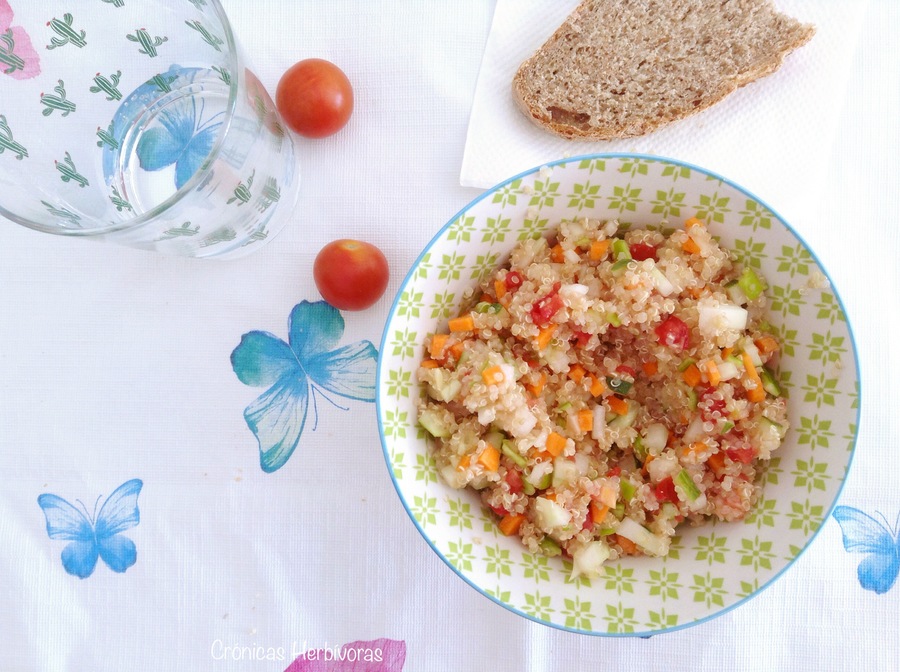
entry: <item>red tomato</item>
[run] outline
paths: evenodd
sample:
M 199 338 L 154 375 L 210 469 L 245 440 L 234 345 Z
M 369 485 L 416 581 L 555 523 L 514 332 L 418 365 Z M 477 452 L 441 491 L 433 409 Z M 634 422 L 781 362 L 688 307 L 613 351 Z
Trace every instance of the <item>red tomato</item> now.
M 660 344 L 670 347 L 676 351 L 680 351 L 688 347 L 690 332 L 686 324 L 679 318 L 674 315 L 670 315 L 654 329 Z
M 560 287 L 560 283 L 556 283 L 550 293 L 539 299 L 532 304 L 531 315 L 534 323 L 539 326 L 545 326 L 564 304 L 558 293 Z
M 509 489 L 512 494 L 516 494 L 522 491 L 523 487 L 523 483 L 520 472 L 514 469 L 508 469 L 505 478 L 506 481 L 509 486 Z
M 523 284 L 523 277 L 518 271 L 511 271 L 507 273 L 504 282 L 505 286 L 508 291 L 513 292 L 517 290 Z
M 332 63 L 321 59 L 308 59 L 299 62 L 289 68 L 280 79 L 276 91 L 276 107 L 288 126 L 300 135 L 312 138 L 321 138 L 334 134 L 347 123 L 353 110 L 353 90 L 350 82 L 342 70 Z
M 655 246 L 645 243 L 635 243 L 628 246 L 633 259 L 639 261 L 650 259 L 657 260 L 657 249 Z
M 742 445 L 741 447 L 729 448 L 725 450 L 727 456 L 734 461 L 745 464 L 751 464 L 755 456 L 755 449 L 751 446 L 747 444 Z
M 659 503 L 670 502 L 678 503 L 678 498 L 675 489 L 674 482 L 672 477 L 667 477 L 658 483 L 653 491 Z
M 366 242 L 347 239 L 340 239 L 332 242 L 323 247 L 315 259 L 313 273 L 316 285 L 323 298 L 331 305 L 341 310 L 362 310 L 374 304 L 383 294 L 387 286 L 389 278 L 389 270 L 386 258 L 378 248 Z

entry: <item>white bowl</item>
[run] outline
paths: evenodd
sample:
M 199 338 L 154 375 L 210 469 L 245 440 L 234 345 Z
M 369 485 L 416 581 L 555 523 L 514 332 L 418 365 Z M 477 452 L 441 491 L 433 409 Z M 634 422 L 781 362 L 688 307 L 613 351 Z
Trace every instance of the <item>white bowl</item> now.
M 493 601 L 529 619 L 569 631 L 601 635 L 647 635 L 679 629 L 712 618 L 748 600 L 782 574 L 808 546 L 831 511 L 846 476 L 855 445 L 859 408 L 856 348 L 841 303 L 812 251 L 771 208 L 741 187 L 696 166 L 654 156 L 611 154 L 570 158 L 520 174 L 485 192 L 451 219 L 422 252 L 407 275 L 393 305 L 380 348 L 377 407 L 384 452 L 394 485 L 412 520 L 432 549 L 466 582 Z M 608 564 L 602 577 L 571 579 L 568 560 L 530 555 L 516 537 L 504 537 L 475 492 L 451 489 L 437 475 L 426 434 L 416 423 L 416 401 L 420 393 L 415 374 L 427 339 L 455 315 L 464 293 L 504 261 L 518 241 L 570 218 L 588 216 L 636 226 L 657 226 L 664 218 L 676 227 L 691 215 L 701 218 L 727 249 L 755 264 L 767 281 L 771 321 L 778 330 L 782 346 L 780 377 L 788 399 L 791 428 L 764 475 L 763 494 L 753 513 L 743 521 L 680 529 L 667 558 L 628 557 Z

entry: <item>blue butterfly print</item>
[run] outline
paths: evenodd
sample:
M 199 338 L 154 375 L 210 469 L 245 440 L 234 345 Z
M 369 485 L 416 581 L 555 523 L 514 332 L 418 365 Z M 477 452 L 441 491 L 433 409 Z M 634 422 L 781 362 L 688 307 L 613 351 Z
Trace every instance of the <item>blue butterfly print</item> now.
M 64 569 L 70 574 L 83 579 L 93 574 L 99 556 L 114 572 L 124 572 L 136 562 L 136 548 L 134 542 L 120 533 L 138 525 L 141 517 L 136 503 L 143 484 L 140 479 L 131 479 L 120 486 L 104 501 L 98 515 L 95 502 L 94 515 L 89 514 L 84 504 L 77 500 L 82 507 L 82 511 L 57 495 L 44 493 L 38 497 L 38 503 L 45 515 L 47 532 L 50 539 L 71 541 L 61 552 L 61 558 Z
M 316 424 L 318 417 L 317 396 L 321 396 L 335 406 L 347 411 L 328 397 L 327 392 L 354 400 L 374 402 L 377 351 L 370 341 L 362 341 L 336 348 L 344 332 L 345 323 L 339 311 L 323 301 L 312 303 L 304 301 L 294 307 L 290 315 L 288 344 L 268 332 L 253 331 L 243 335 L 240 343 L 231 354 L 232 367 L 239 380 L 249 386 L 269 388 L 244 411 L 245 420 L 259 442 L 261 469 L 266 472 L 274 472 L 285 464 L 297 446 L 305 427 L 311 398 Z
M 858 577 L 861 587 L 879 594 L 887 592 L 894 584 L 900 571 L 900 536 L 897 529 L 890 529 L 887 521 L 881 522 L 857 509 L 849 506 L 837 506 L 832 514 L 841 527 L 845 551 L 865 554 L 858 567 Z
M 210 153 L 222 122 L 217 120 L 225 114 L 221 111 L 206 121 L 202 121 L 205 103 L 201 100 L 199 110 L 196 98 L 191 97 L 178 102 L 161 111 L 158 117 L 160 125 L 151 127 L 143 134 L 138 142 L 136 152 L 142 169 L 149 171 L 158 171 L 175 163 L 175 185 L 178 190 L 196 173 L 202 163 Z

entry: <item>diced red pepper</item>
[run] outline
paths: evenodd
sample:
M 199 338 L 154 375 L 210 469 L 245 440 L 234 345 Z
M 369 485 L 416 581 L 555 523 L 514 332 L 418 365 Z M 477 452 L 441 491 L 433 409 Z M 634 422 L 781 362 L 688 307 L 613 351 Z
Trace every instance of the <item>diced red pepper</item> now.
M 660 344 L 671 348 L 677 352 L 680 352 L 689 346 L 690 331 L 686 324 L 679 318 L 674 315 L 670 315 L 654 329 Z
M 659 503 L 670 502 L 677 503 L 678 499 L 674 484 L 673 477 L 667 477 L 657 484 L 654 489 L 654 495 Z
M 726 455 L 731 459 L 736 462 L 747 464 L 751 463 L 755 457 L 756 450 L 751 446 L 746 444 L 740 447 L 728 448 L 725 451 Z
M 608 477 L 612 477 L 619 476 L 621 473 L 621 467 L 619 466 L 615 466 L 607 472 L 606 476 Z
M 713 414 L 717 412 L 720 414 L 725 410 L 726 404 L 725 400 L 712 397 L 711 395 L 715 392 L 715 388 L 709 387 L 700 394 L 700 402 L 698 406 L 700 410 L 703 421 L 710 421 L 715 419 Z
M 639 261 L 650 259 L 657 260 L 657 249 L 655 246 L 645 243 L 634 243 L 629 246 L 629 250 L 633 259 Z
M 592 334 L 578 330 L 573 330 L 574 335 L 576 344 L 579 347 L 585 347 L 590 339 Z
M 587 513 L 582 529 L 585 530 L 590 530 L 593 526 L 594 521 L 593 520 L 593 516 L 591 510 L 589 506 Z
M 629 376 L 632 380 L 636 378 L 636 371 L 632 367 L 625 365 L 619 365 L 614 371 L 621 376 Z
M 489 505 L 489 508 L 497 515 L 501 517 L 508 515 L 509 513 L 505 508 L 501 507 L 493 506 Z

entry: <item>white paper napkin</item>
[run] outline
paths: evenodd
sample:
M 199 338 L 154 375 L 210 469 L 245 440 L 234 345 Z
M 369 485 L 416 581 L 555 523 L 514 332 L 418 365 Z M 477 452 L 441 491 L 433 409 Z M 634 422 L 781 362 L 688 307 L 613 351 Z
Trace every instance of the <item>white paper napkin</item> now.
M 460 177 L 461 185 L 488 188 L 522 171 L 568 156 L 600 152 L 636 152 L 654 154 L 687 161 L 714 171 L 749 189 L 791 221 L 814 198 L 831 150 L 834 133 L 841 110 L 838 104 L 846 85 L 859 30 L 868 0 L 775 0 L 779 10 L 802 21 L 813 23 L 818 30 L 810 42 L 788 56 L 779 71 L 738 90 L 710 109 L 640 138 L 600 142 L 568 141 L 534 126 L 516 107 L 511 96 L 511 82 L 517 67 L 553 33 L 580 0 L 498 0 L 475 93 Z

